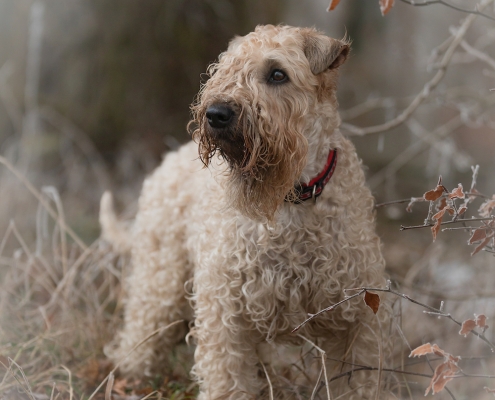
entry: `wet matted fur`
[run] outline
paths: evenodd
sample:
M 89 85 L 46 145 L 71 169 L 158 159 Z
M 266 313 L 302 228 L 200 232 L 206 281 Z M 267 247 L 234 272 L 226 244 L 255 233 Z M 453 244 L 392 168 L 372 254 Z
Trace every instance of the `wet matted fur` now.
M 107 349 L 111 358 L 117 362 L 151 332 L 176 320 L 194 320 L 192 334 L 197 344 L 193 373 L 200 384 L 200 400 L 269 398 L 261 389 L 266 381 L 261 374 L 257 350 L 263 342 L 301 344 L 301 338 L 289 332 L 309 315 L 344 298 L 343 289 L 362 286 L 385 286 L 384 263 L 374 225 L 373 199 L 364 182 L 364 174 L 352 143 L 339 132 L 336 92 L 338 68 L 346 59 L 349 49 L 347 41 L 330 38 L 313 29 L 270 25 L 257 27 L 253 33 L 232 40 L 227 51 L 208 69 L 209 79 L 203 86 L 193 107 L 193 119 L 189 126 L 194 140 L 166 156 L 164 162 L 144 183 L 137 216 L 128 244 L 132 252 L 133 271 L 128 281 L 124 326 L 115 344 Z M 299 333 L 319 343 L 328 352 L 328 374 L 350 370 L 350 363 L 379 367 L 387 347 L 385 338 L 391 309 L 385 303 L 375 317 L 360 299 L 354 299 L 308 323 Z M 145 342 L 119 365 L 124 373 L 139 375 L 166 371 L 169 351 L 185 334 L 185 326 L 176 326 Z M 360 371 L 330 384 L 331 396 L 349 399 L 375 398 L 380 386 L 377 371 Z M 309 181 L 323 169 L 331 149 L 337 149 L 338 162 L 333 176 L 316 201 L 297 202 L 297 185 Z M 106 199 L 102 211 L 103 236 L 112 239 L 115 230 Z M 192 293 L 186 294 L 186 282 L 192 282 Z

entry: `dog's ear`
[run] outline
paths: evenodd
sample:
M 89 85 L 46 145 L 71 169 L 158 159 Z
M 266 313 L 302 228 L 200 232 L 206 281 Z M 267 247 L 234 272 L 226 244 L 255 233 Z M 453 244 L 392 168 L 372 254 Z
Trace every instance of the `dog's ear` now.
M 350 50 L 349 43 L 345 40 L 337 40 L 311 30 L 309 31 L 302 32 L 304 39 L 303 47 L 305 55 L 309 62 L 310 67 L 313 74 L 317 75 L 328 69 L 336 69 L 345 62 Z

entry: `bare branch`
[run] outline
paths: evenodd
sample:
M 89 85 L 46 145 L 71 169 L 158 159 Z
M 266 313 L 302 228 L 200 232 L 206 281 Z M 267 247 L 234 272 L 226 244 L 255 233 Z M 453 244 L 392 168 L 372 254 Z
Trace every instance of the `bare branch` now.
M 423 198 L 415 197 L 410 197 L 412 198 L 403 199 L 392 201 L 380 203 L 375 205 L 375 208 L 379 208 L 391 205 L 407 203 L 416 202 L 423 202 L 424 200 Z
M 463 40 L 460 44 L 463 49 L 468 53 L 487 64 L 492 68 L 495 69 L 495 59 L 492 58 L 487 54 L 473 47 Z
M 332 311 L 340 305 L 362 294 L 367 290 L 364 289 L 359 292 L 351 296 L 346 296 L 344 299 L 337 303 L 331 306 L 319 311 L 315 314 L 309 314 L 310 316 L 304 321 L 299 325 L 292 330 L 291 333 L 293 333 L 297 331 L 301 328 L 307 323 L 314 319 L 320 315 L 326 312 Z
M 468 195 L 472 195 L 475 189 L 477 183 L 477 179 L 479 171 L 479 165 L 475 165 L 477 166 L 471 166 L 471 169 L 473 173 L 472 177 L 472 181 L 471 185 L 470 190 L 471 193 L 467 193 Z
M 388 281 L 386 288 L 363 287 L 344 289 L 344 292 L 353 291 L 358 291 L 353 295 L 347 296 L 339 302 L 320 311 L 315 314 L 309 314 L 311 316 L 291 331 L 294 333 L 307 323 L 314 319 L 318 316 L 325 312 L 334 310 L 337 307 L 346 302 L 367 292 L 368 291 L 390 293 L 422 307 L 426 309 L 424 312 L 428 314 L 449 319 L 459 326 L 463 326 L 461 322 L 452 317 L 451 313 L 445 313 L 443 309 L 443 301 L 439 309 L 420 302 L 407 295 L 391 289 L 391 281 Z M 484 333 L 479 333 L 473 329 L 471 333 L 478 337 L 487 344 L 492 352 L 495 352 L 495 345 L 485 337 Z
M 353 135 L 363 136 L 363 135 L 383 132 L 388 131 L 404 123 L 432 92 L 444 77 L 448 66 L 456 49 L 463 39 L 468 30 L 480 12 L 495 0 L 483 0 L 479 3 L 478 12 L 472 13 L 466 17 L 461 25 L 456 31 L 451 42 L 446 50 L 438 67 L 438 70 L 431 80 L 426 83 L 421 91 L 416 96 L 409 106 L 404 110 L 395 118 L 382 124 L 364 128 L 361 128 L 350 124 L 342 123 L 341 128 Z
M 477 9 L 471 10 L 462 8 L 449 3 L 443 0 L 424 0 L 420 2 L 413 0 L 400 0 L 403 2 L 410 5 L 419 7 L 420 6 L 427 6 L 436 4 L 440 4 L 453 9 L 464 13 L 476 15 L 495 21 L 495 18 L 491 16 L 481 12 Z
M 458 219 L 454 221 L 450 221 L 442 222 L 441 225 L 444 225 L 456 223 L 474 222 L 487 221 L 493 221 L 495 220 L 495 216 L 492 217 L 484 218 L 459 219 Z M 413 229 L 419 229 L 424 228 L 431 227 L 435 224 L 424 224 L 426 225 L 409 226 L 405 226 L 401 225 L 400 229 L 401 231 Z
M 396 156 L 394 160 L 381 170 L 372 176 L 369 182 L 370 187 L 375 188 L 384 181 L 395 173 L 402 167 L 419 154 L 430 144 L 421 140 L 413 143 L 403 151 Z M 433 141 L 440 141 L 457 129 L 463 125 L 462 118 L 458 115 L 438 127 L 431 133 L 430 138 Z
M 364 114 L 379 108 L 388 108 L 392 107 L 396 105 L 397 100 L 392 98 L 370 98 L 365 101 L 353 107 L 349 108 L 345 110 L 340 110 L 339 113 L 343 120 L 351 120 L 356 118 Z

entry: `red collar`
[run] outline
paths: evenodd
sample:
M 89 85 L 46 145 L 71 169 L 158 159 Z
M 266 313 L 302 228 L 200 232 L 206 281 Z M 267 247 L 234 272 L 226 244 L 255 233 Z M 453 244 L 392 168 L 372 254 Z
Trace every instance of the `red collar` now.
M 337 149 L 331 149 L 328 156 L 327 161 L 322 171 L 307 184 L 301 184 L 296 186 L 296 192 L 298 193 L 298 197 L 294 203 L 300 203 L 303 201 L 313 198 L 314 201 L 316 201 L 317 197 L 321 195 L 323 189 L 333 175 L 337 162 Z

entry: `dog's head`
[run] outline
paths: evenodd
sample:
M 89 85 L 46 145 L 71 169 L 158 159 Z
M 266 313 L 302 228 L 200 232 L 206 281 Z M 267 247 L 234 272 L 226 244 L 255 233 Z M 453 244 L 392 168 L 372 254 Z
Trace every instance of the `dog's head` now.
M 294 186 L 298 181 L 307 162 L 307 155 L 313 144 L 317 145 L 316 135 L 330 135 L 339 123 L 335 93 L 338 67 L 345 61 L 349 51 L 348 42 L 330 38 L 313 29 L 269 25 L 257 27 L 255 31 L 243 37 L 237 37 L 232 40 L 227 51 L 220 55 L 219 62 L 211 65 L 208 69 L 209 80 L 204 84 L 192 109 L 194 117 L 189 126 L 193 137 L 199 144 L 199 155 L 204 164 L 208 165 L 212 157 L 218 152 L 229 165 L 229 198 L 232 205 L 250 218 L 271 220 L 276 210 L 285 199 L 291 199 L 296 195 Z

